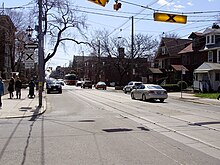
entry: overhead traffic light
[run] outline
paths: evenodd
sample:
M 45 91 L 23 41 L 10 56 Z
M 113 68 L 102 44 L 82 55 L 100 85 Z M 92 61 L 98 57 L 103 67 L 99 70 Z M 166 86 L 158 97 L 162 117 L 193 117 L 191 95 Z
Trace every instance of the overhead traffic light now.
M 120 7 L 121 9 L 122 4 L 119 2 L 117 1 L 119 0 L 115 0 L 115 3 L 113 7 L 115 11 L 116 10 L 117 11 Z

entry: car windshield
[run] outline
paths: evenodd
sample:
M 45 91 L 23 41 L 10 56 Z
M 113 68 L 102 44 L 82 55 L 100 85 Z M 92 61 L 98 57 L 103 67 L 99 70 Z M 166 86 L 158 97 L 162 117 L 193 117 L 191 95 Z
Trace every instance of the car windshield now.
M 87 84 L 91 84 L 91 82 L 89 81 L 87 81 L 83 83 Z
M 148 89 L 164 89 L 160 86 L 156 85 L 151 85 L 149 86 L 150 85 L 146 86 Z
M 137 86 L 143 84 L 139 82 L 134 84 Z
M 103 82 L 98 82 L 98 85 L 105 85 L 105 83 Z
M 47 80 L 47 84 L 51 84 L 57 81 L 53 80 Z

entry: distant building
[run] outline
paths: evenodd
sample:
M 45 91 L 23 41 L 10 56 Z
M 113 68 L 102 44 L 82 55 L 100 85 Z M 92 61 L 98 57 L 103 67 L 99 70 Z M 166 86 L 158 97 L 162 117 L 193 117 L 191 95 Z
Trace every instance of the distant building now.
M 146 80 L 147 70 L 150 66 L 150 61 L 146 58 L 141 58 L 131 59 L 125 58 L 122 56 L 117 57 L 119 58 L 109 57 L 85 56 L 74 56 L 73 63 L 73 70 L 75 70 L 77 75 L 78 75 L 79 79 L 85 80 L 86 79 L 93 81 L 93 83 L 97 83 L 99 81 L 103 81 L 107 83 L 108 85 L 113 82 L 117 85 L 124 85 L 133 80 L 141 81 Z

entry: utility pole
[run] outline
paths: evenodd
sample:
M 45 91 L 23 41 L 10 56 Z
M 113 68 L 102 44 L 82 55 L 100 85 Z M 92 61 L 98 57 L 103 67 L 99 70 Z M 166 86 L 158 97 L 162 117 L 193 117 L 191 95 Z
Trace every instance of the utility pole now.
M 134 18 L 132 15 L 132 21 L 131 34 L 131 48 L 132 60 L 134 56 Z
M 43 13 L 42 6 L 42 0 L 38 0 L 39 10 L 39 18 L 38 22 L 39 26 L 38 31 L 38 35 L 39 39 L 38 44 L 38 67 L 39 81 L 39 85 L 38 83 L 39 89 L 39 107 L 42 107 L 42 97 L 44 76 L 44 36 L 42 30 L 42 19 L 43 21 L 42 17 L 43 15 L 42 11 Z
M 135 72 L 134 67 L 134 16 L 130 17 L 132 18 L 132 22 L 131 33 L 131 56 L 132 56 L 131 58 L 132 62 L 131 60 L 132 72 L 132 80 L 134 77 Z

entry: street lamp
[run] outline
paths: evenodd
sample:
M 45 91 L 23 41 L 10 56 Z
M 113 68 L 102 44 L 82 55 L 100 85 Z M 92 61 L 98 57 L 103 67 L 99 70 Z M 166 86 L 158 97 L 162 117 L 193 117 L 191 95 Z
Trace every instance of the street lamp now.
M 32 36 L 33 30 L 29 25 L 28 28 L 26 30 L 29 40 Z

